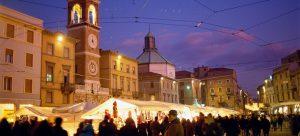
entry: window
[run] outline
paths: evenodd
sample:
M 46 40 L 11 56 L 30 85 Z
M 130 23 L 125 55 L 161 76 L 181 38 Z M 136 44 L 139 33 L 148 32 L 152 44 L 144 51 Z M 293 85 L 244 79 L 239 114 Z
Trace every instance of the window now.
M 163 100 L 166 101 L 165 98 L 166 100 L 166 95 L 167 94 L 163 93 Z
M 30 79 L 25 79 L 25 92 L 28 93 L 32 93 L 32 80 Z
M 129 65 L 126 65 L 126 72 L 129 73 L 130 73 L 130 70 Z
M 113 87 L 111 88 L 116 89 L 117 89 L 117 75 L 113 75 L 112 78 L 113 76 Z
M 63 54 L 64 58 L 69 58 L 69 48 L 65 47 L 64 48 Z
M 89 21 L 92 25 L 94 21 L 93 20 L 93 12 L 91 11 L 89 11 Z
M 127 78 L 127 91 L 130 91 L 130 80 L 131 79 Z
M 63 68 L 63 78 L 64 82 L 63 80 L 64 84 L 66 84 L 70 83 L 69 79 L 70 81 L 70 69 L 69 71 L 70 67 L 69 66 L 65 66 L 65 68 Z M 68 68 L 67 69 L 67 67 L 68 67 Z
M 113 67 L 116 71 L 117 67 L 117 61 L 114 61 Z
M 124 89 L 124 77 L 121 76 L 120 79 L 120 86 L 123 91 Z
M 174 97 L 173 93 L 171 97 L 172 99 L 172 104 L 174 101 Z
M 177 104 L 177 95 L 175 95 L 175 101 Z
M 154 83 L 152 81 L 150 84 L 151 89 L 152 88 L 154 88 Z
M 222 92 L 222 89 L 220 88 L 218 88 L 219 92 Z
M 47 91 L 46 94 L 46 103 L 52 103 L 53 101 L 53 92 L 51 91 Z
M 133 86 L 133 91 L 136 91 L 136 81 L 134 81 L 132 82 Z
M 210 90 L 211 94 L 214 94 L 214 89 L 212 87 Z
M 75 73 L 78 73 L 78 65 L 75 65 Z
M 10 24 L 7 24 L 6 35 L 6 37 L 13 38 L 14 38 L 15 32 L 15 26 Z
M 6 90 L 11 91 L 12 89 L 12 77 L 5 76 L 4 79 L 4 90 Z
M 123 71 L 123 63 L 120 63 L 120 71 Z
M 54 45 L 52 43 L 48 43 L 47 46 L 47 54 L 50 55 L 54 55 Z
M 7 63 L 11 63 L 12 65 L 13 61 L 13 50 L 9 49 L 6 49 L 5 54 L 5 62 Z
M 132 67 L 132 73 L 135 74 L 136 74 L 135 67 Z
M 69 102 L 69 95 L 67 94 L 63 94 L 63 104 L 68 104 Z
M 33 55 L 29 53 L 26 53 L 26 66 L 31 67 L 33 67 Z
M 222 81 L 220 80 L 218 80 L 218 84 L 222 84 Z
M 79 23 L 78 11 L 75 11 L 74 16 L 74 22 L 75 24 Z
M 230 83 L 230 80 L 228 78 L 227 81 L 226 79 L 227 83 Z
M 95 25 L 96 23 L 96 10 L 94 6 L 95 5 L 90 4 L 92 5 L 89 5 L 88 10 L 88 15 L 89 23 Z
M 46 81 L 49 82 L 53 82 L 54 72 L 54 65 L 50 63 L 47 63 L 46 66 Z
M 27 42 L 33 43 L 34 41 L 34 32 L 30 30 L 27 30 Z
M 231 92 L 230 88 L 227 88 L 227 93 L 230 94 Z

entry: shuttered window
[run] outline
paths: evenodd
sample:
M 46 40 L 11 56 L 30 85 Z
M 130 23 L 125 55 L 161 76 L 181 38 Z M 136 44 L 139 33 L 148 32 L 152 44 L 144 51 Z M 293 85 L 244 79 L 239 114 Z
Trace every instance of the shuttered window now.
M 31 67 L 33 67 L 33 55 L 29 53 L 26 53 L 26 66 Z
M 6 90 L 11 91 L 12 89 L 12 77 L 5 76 L 4 79 L 4 90 Z
M 14 38 L 15 32 L 15 26 L 10 24 L 7 24 L 6 35 L 6 36 L 10 38 Z
M 5 62 L 8 63 L 13 63 L 13 50 L 9 49 L 6 49 L 5 54 Z
M 32 93 L 32 80 L 30 79 L 25 79 L 25 92 L 28 93 Z
M 34 32 L 30 30 L 27 30 L 27 42 L 33 43 L 34 41 Z

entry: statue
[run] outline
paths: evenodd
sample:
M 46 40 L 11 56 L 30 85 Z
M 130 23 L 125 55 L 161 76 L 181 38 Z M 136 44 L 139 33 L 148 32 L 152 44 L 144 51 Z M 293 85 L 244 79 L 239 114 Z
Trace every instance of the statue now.
M 116 100 L 113 104 L 113 116 L 114 118 L 118 118 L 118 111 L 117 107 L 117 103 Z

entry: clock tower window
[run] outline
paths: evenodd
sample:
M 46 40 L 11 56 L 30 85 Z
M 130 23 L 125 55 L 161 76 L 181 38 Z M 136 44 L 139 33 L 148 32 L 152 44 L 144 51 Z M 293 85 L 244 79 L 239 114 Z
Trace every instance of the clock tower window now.
M 88 9 L 88 13 L 89 23 L 95 25 L 96 25 L 96 10 L 94 5 L 90 5 Z
M 72 9 L 71 14 L 71 23 L 74 24 L 80 23 L 82 21 L 80 21 L 82 17 L 82 9 L 80 5 L 79 4 L 75 4 Z

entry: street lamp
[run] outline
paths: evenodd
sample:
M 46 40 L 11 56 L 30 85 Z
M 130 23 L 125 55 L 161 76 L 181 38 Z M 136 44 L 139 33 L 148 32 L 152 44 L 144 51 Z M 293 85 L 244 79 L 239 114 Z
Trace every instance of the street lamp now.
M 189 91 L 190 90 L 190 86 L 189 85 L 186 87 Z
M 120 59 L 123 57 L 120 55 L 118 55 L 117 58 Z
M 57 36 L 57 40 L 58 42 L 62 42 L 63 40 L 63 36 L 64 35 L 60 34 Z

